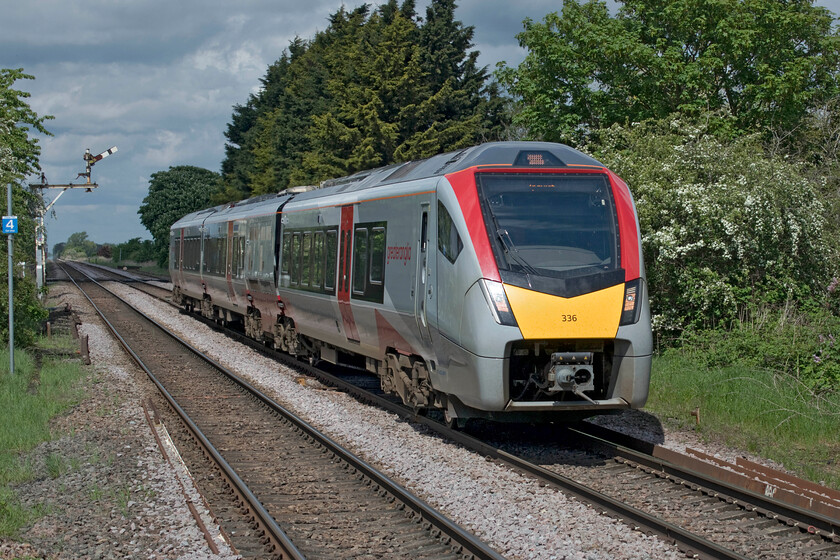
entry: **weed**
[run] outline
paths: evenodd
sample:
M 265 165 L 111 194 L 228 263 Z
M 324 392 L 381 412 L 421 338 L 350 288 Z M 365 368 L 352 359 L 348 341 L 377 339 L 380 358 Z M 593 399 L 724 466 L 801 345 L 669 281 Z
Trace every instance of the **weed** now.
M 9 487 L 9 483 L 21 483 L 33 478 L 34 469 L 29 459 L 22 459 L 23 454 L 39 443 L 51 439 L 49 424 L 50 418 L 79 402 L 83 394 L 78 387 L 78 381 L 84 377 L 84 371 L 78 363 L 61 361 L 45 356 L 40 369 L 36 371 L 35 362 L 29 354 L 19 350 L 15 352 L 15 375 L 10 375 L 8 369 L 8 349 L 0 349 L 0 424 L 3 428 L 0 432 L 0 537 L 14 534 L 24 525 L 43 514 L 44 508 L 26 508 L 20 504 L 15 494 Z M 75 464 L 54 454 L 47 457 L 47 471 L 54 479 Z M 39 380 L 34 391 L 28 390 L 33 379 Z
M 124 517 L 128 517 L 128 509 L 131 498 L 131 488 L 126 484 L 113 491 L 113 496 L 121 513 Z
M 66 472 L 66 466 L 63 456 L 53 453 L 49 453 L 45 462 L 48 475 L 54 480 Z

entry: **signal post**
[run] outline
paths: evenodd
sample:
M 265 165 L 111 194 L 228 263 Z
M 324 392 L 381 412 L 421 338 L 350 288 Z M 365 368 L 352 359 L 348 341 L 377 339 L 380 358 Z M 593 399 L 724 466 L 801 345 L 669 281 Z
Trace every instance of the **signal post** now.
M 77 174 L 77 178 L 84 177 L 86 182 L 77 184 L 49 184 L 42 172 L 40 183 L 30 183 L 29 187 L 34 192 L 37 188 L 40 192 L 43 201 L 43 189 L 61 189 L 60 193 L 46 206 L 38 210 L 36 218 L 36 284 L 38 293 L 40 298 L 42 288 L 45 284 L 46 254 L 46 246 L 44 218 L 58 200 L 68 189 L 83 188 L 87 192 L 91 192 L 100 185 L 91 181 L 91 169 L 95 163 L 119 150 L 115 146 L 93 157 L 88 148 L 83 156 L 86 166 L 85 172 Z

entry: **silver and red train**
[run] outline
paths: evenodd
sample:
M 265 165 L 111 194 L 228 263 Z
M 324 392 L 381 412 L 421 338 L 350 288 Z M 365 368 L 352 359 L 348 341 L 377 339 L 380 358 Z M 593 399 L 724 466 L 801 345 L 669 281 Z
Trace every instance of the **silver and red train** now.
M 416 408 L 439 407 L 451 423 L 477 417 L 501 420 L 530 420 L 642 407 L 647 399 L 651 366 L 652 338 L 639 226 L 632 196 L 625 183 L 600 163 L 568 146 L 550 143 L 504 142 L 490 143 L 426 159 L 363 172 L 314 187 L 302 187 L 188 214 L 171 227 L 170 269 L 175 301 L 220 322 L 240 323 L 248 335 L 299 357 L 363 367 L 380 377 L 382 387 Z

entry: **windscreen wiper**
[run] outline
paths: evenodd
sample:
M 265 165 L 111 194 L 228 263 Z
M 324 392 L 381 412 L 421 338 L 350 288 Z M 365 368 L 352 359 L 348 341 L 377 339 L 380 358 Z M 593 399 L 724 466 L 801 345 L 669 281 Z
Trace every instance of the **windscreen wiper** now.
M 496 232 L 507 255 L 521 267 L 528 274 L 538 275 L 537 271 L 521 257 L 507 230 L 499 228 Z

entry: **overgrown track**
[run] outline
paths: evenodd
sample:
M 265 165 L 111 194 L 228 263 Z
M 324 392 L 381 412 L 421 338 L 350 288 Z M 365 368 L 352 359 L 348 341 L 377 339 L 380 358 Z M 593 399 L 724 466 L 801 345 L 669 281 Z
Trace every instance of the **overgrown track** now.
M 173 407 L 189 419 L 199 439 L 206 439 L 209 452 L 228 473 L 232 484 L 243 485 L 236 490 L 258 530 L 251 531 L 251 540 L 268 541 L 269 553 L 285 558 L 425 558 L 434 559 L 475 558 L 500 560 L 501 556 L 394 483 L 229 372 L 194 351 L 95 282 L 83 282 L 84 292 L 160 388 L 166 391 Z M 253 542 L 243 546 L 234 539 L 236 548 L 253 550 Z

